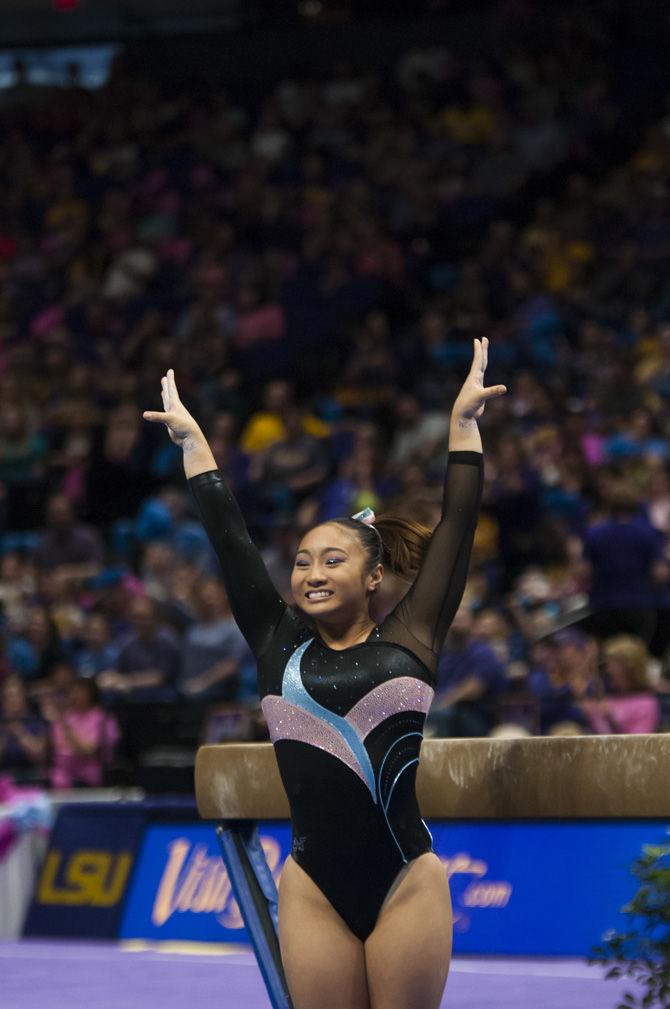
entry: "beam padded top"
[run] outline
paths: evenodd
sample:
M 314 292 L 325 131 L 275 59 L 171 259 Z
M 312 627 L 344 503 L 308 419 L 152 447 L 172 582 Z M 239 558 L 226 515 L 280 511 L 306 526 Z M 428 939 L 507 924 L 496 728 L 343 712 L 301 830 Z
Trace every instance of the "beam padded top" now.
M 427 739 L 423 743 L 416 787 L 423 816 L 427 818 L 502 819 L 670 817 L 670 735 L 653 735 L 562 737 L 538 737 L 518 739 Z M 196 796 L 201 817 L 208 819 L 288 819 L 289 809 L 270 743 L 234 743 L 201 747 L 196 760 Z

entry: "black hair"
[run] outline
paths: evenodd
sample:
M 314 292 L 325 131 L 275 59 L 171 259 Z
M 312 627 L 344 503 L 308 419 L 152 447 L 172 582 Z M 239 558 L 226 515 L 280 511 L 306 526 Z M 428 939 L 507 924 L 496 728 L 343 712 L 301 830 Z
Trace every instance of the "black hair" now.
M 80 676 L 75 679 L 72 684 L 72 687 L 82 687 L 88 692 L 89 703 L 91 707 L 97 706 L 100 701 L 100 689 L 95 679 L 91 677 L 84 677 Z
M 333 519 L 329 521 L 351 530 L 356 534 L 368 557 L 368 571 L 372 571 L 377 564 L 381 563 L 390 571 L 406 579 L 412 580 L 416 577 L 432 535 L 429 528 L 411 519 L 392 514 L 384 514 L 379 517 L 373 526 L 359 520 L 347 517 Z
M 385 552 L 383 541 L 380 533 L 375 527 L 356 519 L 349 517 L 343 517 L 327 520 L 327 524 L 337 524 L 355 533 L 367 555 L 368 565 L 368 571 L 372 571 L 377 565 L 384 562 Z

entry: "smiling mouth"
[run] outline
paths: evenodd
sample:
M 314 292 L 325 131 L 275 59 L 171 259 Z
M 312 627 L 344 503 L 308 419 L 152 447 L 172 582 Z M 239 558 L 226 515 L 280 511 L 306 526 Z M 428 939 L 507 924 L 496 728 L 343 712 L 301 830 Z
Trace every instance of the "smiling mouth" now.
M 305 596 L 308 601 L 320 601 L 329 598 L 333 595 L 333 592 L 329 590 L 313 590 L 306 593 Z

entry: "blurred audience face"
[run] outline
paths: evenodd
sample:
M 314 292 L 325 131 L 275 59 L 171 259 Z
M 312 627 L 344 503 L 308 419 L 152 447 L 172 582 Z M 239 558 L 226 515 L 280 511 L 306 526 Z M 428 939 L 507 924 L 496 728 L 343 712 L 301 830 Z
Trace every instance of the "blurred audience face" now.
M 627 693 L 630 689 L 630 675 L 629 670 L 626 664 L 622 659 L 614 657 L 610 657 L 605 659 L 604 667 L 609 688 L 614 693 Z
M 94 680 L 83 679 L 75 679 L 70 688 L 69 695 L 69 704 L 74 711 L 80 712 L 84 712 L 95 706 L 97 702 L 97 691 Z
M 74 523 L 74 514 L 71 502 L 64 494 L 54 494 L 50 496 L 47 505 L 47 521 L 50 527 L 56 531 L 61 532 L 65 532 L 69 530 Z
M 649 656 L 647 648 L 643 640 L 635 636 L 621 634 L 609 639 L 603 644 L 603 662 L 607 686 L 613 693 L 621 694 L 643 692 L 649 689 L 647 670 Z
M 213 420 L 211 426 L 211 437 L 216 438 L 227 444 L 234 444 L 237 435 L 239 422 L 235 414 L 229 411 L 224 411 L 216 415 Z
M 75 679 L 75 673 L 73 668 L 69 663 L 63 662 L 58 662 L 52 668 L 49 674 L 49 686 L 53 691 L 63 695 L 69 694 L 70 689 Z
M 275 380 L 268 383 L 264 391 L 264 406 L 267 411 L 273 413 L 283 413 L 290 404 L 292 399 L 291 388 L 288 382 L 281 380 Z
M 210 619 L 228 614 L 230 612 L 227 595 L 223 586 L 217 578 L 207 578 L 202 584 L 199 591 L 199 598 L 204 619 Z
M 25 411 L 18 403 L 6 402 L 0 408 L 0 436 L 10 440 L 18 439 L 25 434 L 28 425 Z
M 473 626 L 473 634 L 477 637 L 487 640 L 493 640 L 499 638 L 505 638 L 508 633 L 508 628 L 504 619 L 499 612 L 492 608 L 488 608 L 480 611 L 474 619 Z
M 583 689 L 594 677 L 597 667 L 597 646 L 595 640 L 579 632 L 558 632 L 554 639 L 554 672 L 561 682 L 571 685 L 578 690 Z
M 157 627 L 157 623 L 155 606 L 151 599 L 147 597 L 136 597 L 131 600 L 128 609 L 128 615 L 134 631 L 141 638 L 148 639 L 154 636 Z
M 2 709 L 0 713 L 5 720 L 10 721 L 21 719 L 26 717 L 28 713 L 27 693 L 24 685 L 18 677 L 10 677 L 3 685 L 0 696 L 2 700 Z
M 35 606 L 30 612 L 29 620 L 27 630 L 27 637 L 38 647 L 45 647 L 51 639 L 52 633 L 51 623 L 48 611 L 45 607 Z
M 108 643 L 109 637 L 109 628 L 107 619 L 101 614 L 97 613 L 92 613 L 87 618 L 84 625 L 83 638 L 87 646 L 94 650 L 100 650 Z
M 410 426 L 416 422 L 421 416 L 421 410 L 419 402 L 415 396 L 406 394 L 398 397 L 396 401 L 395 411 L 396 417 L 399 423 L 406 426 Z
M 160 542 L 151 542 L 145 547 L 142 558 L 142 569 L 145 576 L 152 575 L 156 576 L 170 573 L 175 559 L 175 553 L 172 547 L 168 544 Z
M 202 574 L 196 565 L 186 562 L 177 564 L 171 573 L 170 580 L 170 595 L 174 600 L 190 606 L 194 600 L 198 584 Z
M 437 311 L 429 310 L 422 316 L 421 328 L 423 340 L 428 347 L 432 347 L 439 346 L 447 341 L 448 335 L 448 327 L 443 314 Z
M 24 574 L 24 561 L 18 553 L 14 552 L 8 552 L 3 555 L 0 561 L 0 581 L 5 582 L 12 582 L 16 583 Z

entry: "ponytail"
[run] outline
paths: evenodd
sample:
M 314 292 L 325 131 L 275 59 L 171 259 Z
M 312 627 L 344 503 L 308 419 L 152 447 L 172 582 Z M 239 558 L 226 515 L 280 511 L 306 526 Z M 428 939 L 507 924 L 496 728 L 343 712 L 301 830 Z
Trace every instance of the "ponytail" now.
M 411 519 L 390 513 L 381 516 L 371 524 L 356 518 L 347 517 L 331 519 L 327 523 L 343 526 L 356 534 L 367 555 L 369 571 L 381 562 L 391 572 L 407 580 L 413 580 L 420 570 L 432 533 L 429 528 Z
M 383 562 L 391 572 L 408 580 L 414 580 L 421 567 L 432 533 L 429 528 L 411 519 L 389 513 L 376 518 L 375 526 L 381 537 L 384 549 Z

